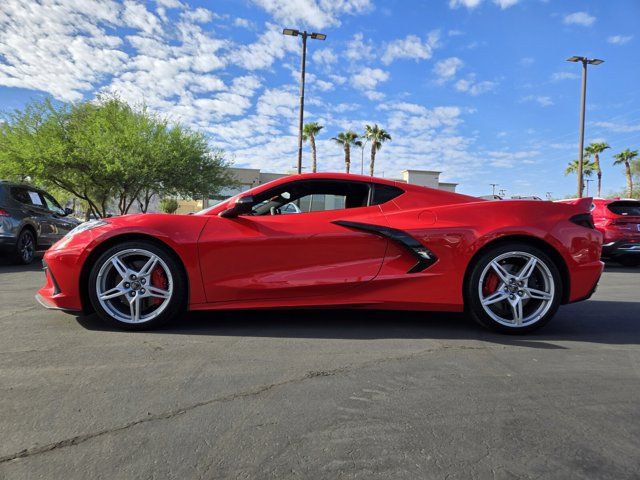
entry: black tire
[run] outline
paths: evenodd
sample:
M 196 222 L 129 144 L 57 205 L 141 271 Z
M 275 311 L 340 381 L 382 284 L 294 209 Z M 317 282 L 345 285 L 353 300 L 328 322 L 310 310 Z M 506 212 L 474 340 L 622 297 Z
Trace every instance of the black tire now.
M 120 329 L 129 330 L 146 330 L 156 328 L 179 317 L 186 310 L 188 298 L 188 281 L 183 267 L 173 252 L 153 242 L 141 240 L 139 241 L 128 241 L 120 243 L 108 249 L 92 265 L 89 277 L 88 292 L 91 303 L 98 316 L 108 324 Z M 172 291 L 161 313 L 149 320 L 136 323 L 128 323 L 117 318 L 104 307 L 98 298 L 98 277 L 102 267 L 111 268 L 104 263 L 110 263 L 110 259 L 116 254 L 132 250 L 149 252 L 159 257 L 168 269 L 172 278 Z M 122 302 L 129 301 L 127 295 L 122 295 L 116 301 Z M 115 298 L 107 306 L 117 305 Z M 115 278 L 123 278 L 114 273 Z M 126 310 L 126 303 L 121 306 Z M 150 281 L 147 290 L 151 284 Z
M 636 267 L 640 265 L 640 257 L 639 259 L 637 254 L 633 256 L 629 255 L 630 256 L 623 256 L 616 259 L 620 264 L 626 267 Z
M 556 264 L 544 251 L 525 243 L 514 242 L 502 244 L 488 250 L 475 260 L 469 269 L 464 288 L 465 310 L 479 324 L 489 329 L 506 334 L 527 334 L 546 325 L 553 318 L 559 307 L 562 299 L 563 287 L 560 273 Z M 521 252 L 536 257 L 537 261 L 543 263 L 550 274 L 547 281 L 553 282 L 553 294 L 547 293 L 552 298 L 544 305 L 548 305 L 545 313 L 536 320 L 520 326 L 512 325 L 504 325 L 489 315 L 482 304 L 480 296 L 480 285 L 482 274 L 493 260 L 511 252 Z M 513 296 L 505 290 L 507 297 L 516 299 L 520 291 L 513 292 Z M 527 284 L 524 288 L 528 288 L 530 280 L 526 280 Z M 523 313 L 526 306 L 523 299 Z M 537 303 L 532 303 L 531 308 L 535 307 Z M 525 300 L 530 303 L 536 300 Z M 533 320 L 538 315 L 532 315 Z
M 36 238 L 33 232 L 29 228 L 25 228 L 20 233 L 17 240 L 13 257 L 15 262 L 22 265 L 27 265 L 31 264 L 34 258 L 36 249 Z

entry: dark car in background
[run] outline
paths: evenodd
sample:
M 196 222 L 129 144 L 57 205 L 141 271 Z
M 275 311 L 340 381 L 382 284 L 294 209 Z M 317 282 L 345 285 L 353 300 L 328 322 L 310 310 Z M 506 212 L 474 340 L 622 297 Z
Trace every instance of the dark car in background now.
M 626 266 L 640 266 L 640 201 L 631 199 L 609 199 L 593 198 L 592 212 L 595 228 L 602 232 L 604 236 L 602 254 L 603 258 L 614 260 Z
M 17 263 L 28 264 L 32 262 L 36 250 L 47 248 L 63 237 L 67 233 L 82 222 L 68 215 L 74 212 L 69 208 L 63 209 L 57 201 L 47 192 L 29 185 L 0 181 L 0 251 L 3 256 L 8 256 Z

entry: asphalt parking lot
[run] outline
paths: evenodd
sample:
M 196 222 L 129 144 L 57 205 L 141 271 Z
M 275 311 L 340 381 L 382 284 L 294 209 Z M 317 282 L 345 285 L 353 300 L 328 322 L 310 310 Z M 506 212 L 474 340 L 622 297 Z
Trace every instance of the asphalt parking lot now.
M 64 479 L 319 478 L 327 479 L 470 478 L 640 478 L 640 270 L 608 266 L 595 296 L 590 301 L 563 307 L 555 319 L 542 332 L 524 338 L 489 334 L 460 315 L 427 315 L 419 313 L 324 311 L 228 312 L 189 314 L 177 324 L 158 332 L 130 333 L 107 330 L 93 317 L 79 318 L 42 309 L 32 298 L 43 279 L 38 262 L 30 267 L 0 266 L 0 479 Z

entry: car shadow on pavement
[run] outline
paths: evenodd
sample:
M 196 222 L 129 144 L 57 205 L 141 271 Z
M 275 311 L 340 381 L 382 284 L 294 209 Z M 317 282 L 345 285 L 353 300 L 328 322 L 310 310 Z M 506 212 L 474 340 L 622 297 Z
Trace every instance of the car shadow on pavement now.
M 37 252 L 34 257 L 32 263 L 28 265 L 17 264 L 11 259 L 4 255 L 0 256 L 0 273 L 11 273 L 32 272 L 42 270 L 42 257 L 45 252 Z
M 184 315 L 178 320 L 160 329 L 149 332 L 155 334 L 288 338 L 367 340 L 374 339 L 470 339 L 506 345 L 528 347 L 539 349 L 563 349 L 567 347 L 553 342 L 564 341 L 616 344 L 640 344 L 640 302 L 592 301 L 562 307 L 554 319 L 543 329 L 525 336 L 502 335 L 485 330 L 463 314 L 419 312 L 314 309 L 304 310 L 260 310 L 193 312 Z M 91 330 L 112 330 L 93 315 L 78 318 L 78 322 L 84 327 Z

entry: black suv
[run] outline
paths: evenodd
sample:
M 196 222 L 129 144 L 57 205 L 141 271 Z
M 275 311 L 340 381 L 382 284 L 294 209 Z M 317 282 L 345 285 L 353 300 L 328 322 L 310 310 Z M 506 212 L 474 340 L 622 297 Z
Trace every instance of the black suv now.
M 49 194 L 33 186 L 0 181 L 0 251 L 11 256 L 17 263 L 28 264 L 32 262 L 36 248 L 48 248 L 81 222 L 69 216 L 73 211 L 69 209 L 62 209 L 58 202 Z

